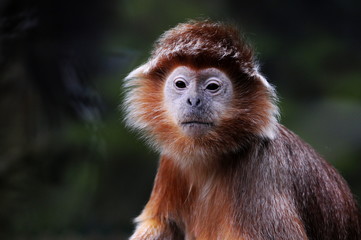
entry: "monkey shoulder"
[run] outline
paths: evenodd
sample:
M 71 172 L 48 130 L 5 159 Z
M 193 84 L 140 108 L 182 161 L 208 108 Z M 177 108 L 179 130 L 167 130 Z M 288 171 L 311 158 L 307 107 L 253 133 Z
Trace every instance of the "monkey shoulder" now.
M 287 173 L 293 180 L 293 182 L 299 182 L 298 184 L 304 184 L 309 187 L 316 185 L 321 188 L 326 186 L 328 184 L 335 185 L 334 187 L 323 189 L 322 192 L 324 192 L 334 188 L 342 188 L 346 187 L 348 190 L 347 184 L 337 170 L 327 161 L 318 154 L 311 146 L 290 130 L 280 124 L 278 135 L 275 139 L 271 141 L 270 146 L 267 151 L 270 156 L 276 156 L 270 161 L 275 161 L 279 164 L 278 168 L 287 168 Z
M 279 135 L 273 140 L 269 151 L 277 156 L 273 161 L 279 161 L 279 165 L 286 169 L 285 174 L 287 177 L 289 191 L 292 195 L 294 203 L 306 227 L 309 236 L 313 236 L 316 239 L 361 239 L 360 226 L 360 213 L 356 202 L 347 183 L 344 179 L 334 167 L 320 156 L 312 147 L 291 131 L 280 124 L 279 129 Z

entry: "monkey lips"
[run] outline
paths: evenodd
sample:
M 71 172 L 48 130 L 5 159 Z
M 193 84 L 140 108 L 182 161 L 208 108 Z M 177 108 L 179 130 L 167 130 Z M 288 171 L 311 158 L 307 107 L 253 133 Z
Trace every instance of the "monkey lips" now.
M 182 131 L 188 136 L 193 137 L 199 137 L 206 134 L 206 133 L 212 129 L 214 125 L 212 122 L 208 122 L 199 120 L 192 120 L 190 121 L 185 121 L 180 124 L 181 126 Z

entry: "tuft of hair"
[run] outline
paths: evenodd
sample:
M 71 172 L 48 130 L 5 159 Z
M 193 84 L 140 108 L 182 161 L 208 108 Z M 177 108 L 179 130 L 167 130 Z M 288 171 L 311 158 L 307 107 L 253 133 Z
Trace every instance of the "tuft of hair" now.
M 198 155 L 204 155 L 205 149 L 209 152 L 209 143 L 213 146 L 216 152 L 222 149 L 234 150 L 239 148 L 249 135 L 254 135 L 264 138 L 274 139 L 277 133 L 278 117 L 277 97 L 274 89 L 261 74 L 252 49 L 242 36 L 236 27 L 218 22 L 207 21 L 191 21 L 180 24 L 162 34 L 155 44 L 150 57 L 147 62 L 130 73 L 125 80 L 125 86 L 127 90 L 125 103 L 126 121 L 130 127 L 145 131 L 146 135 L 157 148 L 164 153 L 168 151 L 173 152 L 180 149 L 184 152 L 193 152 L 198 151 Z M 233 82 L 237 94 L 232 113 L 232 119 L 225 120 L 227 125 L 219 128 L 219 132 L 213 133 L 206 139 L 188 139 L 181 137 L 176 127 L 170 124 L 163 102 L 163 84 L 170 71 L 181 64 L 196 69 L 215 67 L 225 72 Z
M 241 35 L 237 28 L 233 26 L 218 22 L 213 22 L 208 20 L 202 21 L 195 21 L 193 20 L 186 23 L 182 23 L 162 34 L 155 44 L 149 60 L 148 71 L 149 74 L 156 73 L 156 74 L 168 72 L 169 69 L 176 64 L 182 63 L 183 64 L 188 63 L 197 68 L 216 66 L 225 69 L 241 71 L 245 73 L 251 73 L 255 71 L 255 61 L 253 51 L 251 47 Z

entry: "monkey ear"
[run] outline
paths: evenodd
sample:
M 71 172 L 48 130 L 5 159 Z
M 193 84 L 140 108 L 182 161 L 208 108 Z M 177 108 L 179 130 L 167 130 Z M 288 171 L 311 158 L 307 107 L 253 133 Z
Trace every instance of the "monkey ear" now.
M 253 76 L 257 78 L 255 79 L 257 79 L 268 89 L 274 91 L 274 87 L 271 85 L 269 83 L 264 76 L 257 71 L 256 71 Z
M 128 75 L 125 79 L 126 85 L 129 80 L 134 79 L 144 78 L 159 64 L 159 60 L 157 56 L 156 58 L 151 58 L 144 64 L 135 69 L 131 72 Z
M 257 61 L 255 60 L 253 63 L 253 67 L 250 69 L 245 70 L 250 76 L 255 78 L 259 81 L 268 89 L 274 91 L 274 88 L 260 72 L 260 67 Z
M 128 75 L 124 80 L 128 86 L 129 80 L 140 78 L 145 76 L 149 71 L 149 63 L 146 63 L 142 65 L 135 69 L 131 72 Z
M 125 96 L 124 101 L 122 105 L 123 110 L 125 113 L 124 119 L 127 126 L 134 129 L 141 129 L 145 128 L 145 124 L 141 121 L 143 113 L 142 108 L 137 104 L 139 101 L 139 95 L 134 92 L 135 90 L 140 84 L 141 79 L 145 76 L 148 68 L 148 63 L 142 65 L 135 69 L 127 75 L 124 79 L 123 85 L 124 89 Z
M 265 86 L 269 93 L 272 101 L 272 103 L 277 104 L 278 100 L 276 92 L 275 87 L 269 83 L 265 77 L 260 73 L 259 68 L 260 68 L 257 62 L 253 64 L 256 65 L 249 71 L 248 72 L 249 75 L 259 81 Z
M 268 93 L 269 99 L 268 121 L 266 125 L 262 127 L 260 134 L 263 137 L 271 139 L 274 139 L 276 135 L 277 129 L 277 125 L 279 121 L 280 115 L 278 105 L 278 99 L 276 91 L 273 85 L 270 84 L 263 75 L 259 72 L 259 69 L 258 64 L 253 70 L 251 74 L 250 75 L 257 81 L 261 82 L 266 88 Z

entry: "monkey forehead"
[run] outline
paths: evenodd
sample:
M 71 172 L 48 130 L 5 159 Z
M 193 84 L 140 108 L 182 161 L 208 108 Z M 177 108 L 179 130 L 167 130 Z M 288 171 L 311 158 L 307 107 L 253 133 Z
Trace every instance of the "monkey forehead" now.
M 195 77 L 193 76 L 197 75 L 197 71 L 196 70 L 191 68 L 191 67 L 184 66 L 180 65 L 182 66 L 174 66 L 174 68 L 170 70 L 168 75 L 167 78 L 174 78 L 179 76 L 187 78 Z
M 177 66 L 172 69 L 169 74 L 167 78 L 174 78 L 179 77 L 177 76 L 188 78 L 186 79 L 191 79 L 195 78 L 197 80 L 203 80 L 212 77 L 216 77 L 220 79 L 229 79 L 228 75 L 222 71 L 216 68 L 210 67 L 212 68 L 196 68 L 188 66 L 186 66 L 180 65 L 182 66 Z

